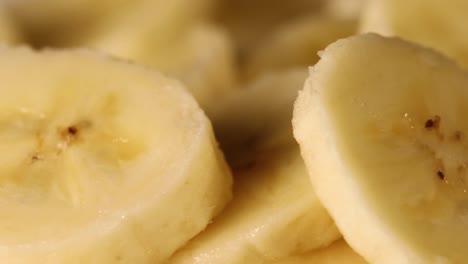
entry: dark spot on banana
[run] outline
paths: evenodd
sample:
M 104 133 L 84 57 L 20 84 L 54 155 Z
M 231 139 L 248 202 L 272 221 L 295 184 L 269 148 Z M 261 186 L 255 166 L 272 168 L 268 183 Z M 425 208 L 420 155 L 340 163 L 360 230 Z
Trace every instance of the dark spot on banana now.
M 78 129 L 74 126 L 69 126 L 67 130 L 70 135 L 76 135 L 78 133 Z
M 461 131 L 455 131 L 454 135 L 453 136 L 454 140 L 457 141 L 461 141 L 463 139 L 463 135 Z
M 445 175 L 443 171 L 442 170 L 438 170 L 437 173 L 437 177 L 438 175 L 439 179 L 444 180 L 445 179 Z
M 425 122 L 425 127 L 426 129 L 430 129 L 435 128 L 435 129 L 439 128 L 440 122 L 440 116 L 436 115 L 433 118 L 429 119 Z

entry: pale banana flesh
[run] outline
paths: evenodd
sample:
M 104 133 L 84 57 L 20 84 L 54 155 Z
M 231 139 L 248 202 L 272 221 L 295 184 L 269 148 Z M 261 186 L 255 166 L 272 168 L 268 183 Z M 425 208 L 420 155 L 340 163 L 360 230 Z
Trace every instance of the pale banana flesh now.
M 106 52 L 118 57 L 131 60 L 153 68 L 183 81 L 206 112 L 211 116 L 213 105 L 228 92 L 232 90 L 236 78 L 234 56 L 234 48 L 228 34 L 221 29 L 204 21 L 212 8 L 213 0 L 205 0 L 195 1 L 187 0 L 153 1 L 145 0 L 127 12 L 117 13 L 110 19 L 95 29 L 94 36 L 84 41 L 84 45 Z
M 17 44 L 23 40 L 23 37 L 19 30 L 18 26 L 4 7 L 0 5 L 0 43 L 9 45 L 16 44 Z
M 345 241 L 341 239 L 335 242 L 329 246 L 325 248 L 315 250 L 296 256 L 292 256 L 278 261 L 270 262 L 273 264 L 365 264 L 367 263 L 361 256 L 356 253 L 349 247 Z
M 174 42 L 170 41 L 180 36 L 187 28 L 204 20 L 213 7 L 213 0 L 201 0 L 197 1 L 183 0 L 164 1 L 160 0 L 140 0 L 129 9 L 114 13 L 99 24 L 94 30 L 94 35 L 83 44 L 104 50 L 113 55 L 131 59 L 140 60 L 139 55 L 153 49 L 157 52 L 161 52 L 161 47 L 170 47 Z
M 350 36 L 357 30 L 357 21 L 354 19 L 342 18 L 326 15 L 310 15 L 292 21 L 281 26 L 263 41 L 258 44 L 247 60 L 246 65 L 246 76 L 249 78 L 272 71 L 281 71 L 289 68 L 298 67 L 306 68 L 316 63 L 319 58 L 317 53 L 331 43 L 338 39 Z
M 230 173 L 216 145 L 210 123 L 194 100 L 179 83 L 155 72 L 88 51 L 51 51 L 34 52 L 26 48 L 7 49 L 0 47 L 0 75 L 3 85 L 0 89 L 0 138 L 1 142 L 0 164 L 0 262 L 12 264 L 107 263 L 161 263 L 177 249 L 202 230 L 230 199 Z
M 306 169 L 297 147 L 293 145 L 289 147 L 284 147 L 259 156 L 258 160 L 248 168 L 235 172 L 234 199 L 221 214 L 207 229 L 193 239 L 167 262 L 172 264 L 193 263 L 233 263 L 266 263 L 293 255 L 304 253 L 310 250 L 327 246 L 340 237 L 340 233 L 325 210 L 312 192 Z
M 234 41 L 239 49 L 241 63 L 255 52 L 253 51 L 259 43 L 263 41 L 268 32 L 274 30 L 283 23 L 287 23 L 293 18 L 301 17 L 320 12 L 321 8 L 326 1 L 324 0 L 290 0 L 286 3 L 282 0 L 217 0 L 218 6 L 215 13 L 216 20 L 222 25 L 227 28 L 233 37 Z
M 223 148 L 230 157 L 234 168 L 234 199 L 207 229 L 192 240 L 172 257 L 168 263 L 262 263 L 323 247 L 342 237 L 326 211 L 316 198 L 311 188 L 307 173 L 296 143 L 293 138 L 291 122 L 293 105 L 297 92 L 302 86 L 307 74 L 304 70 L 290 70 L 280 74 L 262 77 L 245 89 L 230 97 L 229 103 L 224 104 L 225 109 L 215 112 L 221 115 L 215 124 L 220 140 L 235 139 L 230 148 Z M 246 146 L 243 141 L 256 136 L 256 142 L 250 142 L 251 146 Z M 238 157 L 244 159 L 242 164 L 238 164 Z M 230 141 L 222 141 L 221 144 L 228 144 Z
M 368 2 L 374 0 L 328 0 L 326 3 L 325 12 L 332 16 L 339 18 L 346 19 L 358 19 L 362 15 L 364 8 Z
M 466 14 L 468 11 L 468 1 L 462 0 L 441 1 L 437 0 L 416 0 L 412 1 L 396 0 L 369 0 L 366 4 L 365 10 L 362 15 L 360 32 L 373 32 L 390 36 L 398 36 L 408 40 L 413 41 L 440 51 L 458 62 L 464 67 L 468 67 L 468 17 Z
M 105 18 L 114 12 L 121 10 L 128 10 L 128 8 L 145 0 L 5 0 L 1 3 L 21 26 L 25 31 L 29 42 L 39 46 L 62 46 L 72 44 L 88 33 L 89 29 L 97 25 Z M 152 1 L 161 1 L 159 0 L 149 0 Z
M 372 33 L 339 41 L 329 46 L 322 54 L 322 58 L 311 71 L 310 76 L 295 105 L 293 124 L 295 136 L 299 143 L 316 193 L 335 221 L 347 242 L 370 263 L 465 263 L 467 258 L 468 231 L 467 156 L 466 137 L 468 125 L 465 121 L 468 111 L 465 103 L 468 99 L 468 74 L 460 69 L 456 63 L 433 51 L 395 38 L 385 38 Z

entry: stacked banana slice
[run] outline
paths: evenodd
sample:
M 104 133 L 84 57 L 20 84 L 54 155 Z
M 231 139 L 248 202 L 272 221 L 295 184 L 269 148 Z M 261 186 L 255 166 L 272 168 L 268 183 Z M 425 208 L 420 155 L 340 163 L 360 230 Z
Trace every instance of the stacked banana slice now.
M 194 1 L 190 0 L 173 0 L 169 1 L 141 0 L 140 3 L 134 5 L 131 9 L 121 13 L 116 13 L 94 29 L 93 36 L 89 38 L 82 44 L 105 52 L 149 66 L 183 81 L 206 112 L 211 116 L 213 107 L 219 99 L 225 97 L 227 93 L 231 91 L 235 81 L 234 58 L 234 48 L 229 37 L 225 31 L 205 21 L 204 17 L 213 9 L 213 0 Z
M 354 34 L 356 30 L 356 19 L 352 18 L 343 18 L 327 15 L 321 16 L 314 15 L 299 18 L 280 27 L 257 46 L 247 60 L 245 69 L 246 79 L 272 72 L 279 71 L 293 67 L 301 67 L 305 69 L 310 65 L 315 64 L 319 59 L 317 52 L 323 49 L 329 44 L 333 42 L 337 39 L 350 36 Z
M 468 226 L 467 217 L 468 207 L 466 159 L 468 152 L 465 136 L 468 132 L 464 119 L 468 114 L 468 73 L 463 71 L 453 62 L 433 51 L 398 39 L 385 38 L 371 34 L 339 41 L 327 48 L 318 64 L 311 71 L 310 76 L 296 103 L 294 113 L 294 134 L 301 146 L 302 155 L 307 165 L 314 189 L 350 245 L 371 263 L 465 263 L 468 258 L 465 248 L 468 242 Z
M 230 173 L 216 145 L 210 123 L 193 99 L 178 82 L 154 72 L 88 51 L 45 51 L 37 53 L 25 48 L 10 49 L 0 48 L 0 78 L 4 84 L 0 90 L 0 137 L 2 144 L 0 172 L 2 176 L 0 192 L 1 213 L 0 263 L 24 264 L 103 263 L 160 263 L 188 240 L 202 230 L 230 199 Z M 17 74 L 20 68 L 24 74 Z
M 438 50 L 449 56 L 460 63 L 464 68 L 468 67 L 468 38 L 466 37 L 468 33 L 468 1 L 462 0 L 438 1 L 440 0 L 415 0 L 411 1 L 397 0 L 368 0 L 361 22 L 361 32 L 374 32 L 386 35 L 395 36 L 399 36 L 404 38 Z

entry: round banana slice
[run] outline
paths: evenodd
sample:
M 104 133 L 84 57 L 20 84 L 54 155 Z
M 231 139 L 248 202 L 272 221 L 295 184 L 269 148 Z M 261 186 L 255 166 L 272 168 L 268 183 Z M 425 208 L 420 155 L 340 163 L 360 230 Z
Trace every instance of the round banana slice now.
M 288 258 L 278 261 L 272 262 L 272 264 L 307 264 L 311 263 L 316 264 L 366 264 L 367 262 L 360 256 L 356 253 L 348 246 L 344 240 L 338 240 L 328 247 L 321 249 L 311 251 L 301 255 L 288 257 Z
M 216 145 L 210 123 L 192 98 L 179 83 L 152 71 L 124 63 L 87 51 L 44 51 L 38 54 L 26 48 L 10 49 L 0 48 L 0 79 L 3 85 L 0 91 L 0 137 L 1 143 L 0 188 L 0 262 L 15 264 L 142 263 L 161 263 L 188 240 L 202 230 L 230 198 L 230 173 Z
M 362 17 L 360 32 L 373 32 L 386 35 L 396 36 L 425 45 L 440 51 L 457 61 L 464 67 L 468 67 L 468 26 L 468 1 L 462 0 L 441 1 L 437 0 L 416 0 L 412 1 L 396 0 L 369 0 Z
M 246 77 L 250 78 L 269 71 L 280 71 L 292 67 L 306 67 L 315 64 L 319 59 L 317 52 L 323 49 L 329 44 L 339 39 L 353 35 L 355 33 L 357 25 L 355 20 L 337 18 L 329 16 L 309 16 L 304 18 L 298 19 L 281 27 L 277 30 L 257 47 L 251 54 L 247 60 L 246 67 Z
M 329 211 L 349 245 L 371 263 L 465 263 L 468 259 L 466 248 L 468 241 L 468 178 L 467 163 L 468 147 L 467 142 L 468 124 L 464 121 L 468 113 L 468 74 L 457 67 L 456 63 L 431 50 L 394 38 L 385 38 L 372 33 L 339 41 L 329 46 L 322 54 L 321 59 L 312 70 L 309 78 L 295 105 L 293 124 L 295 137 L 298 141 L 317 195 Z
M 280 148 L 258 157 L 257 161 L 248 168 L 235 173 L 234 199 L 223 212 L 207 229 L 192 240 L 172 257 L 168 263 L 180 264 L 223 263 L 266 263 L 292 255 L 306 252 L 310 250 L 326 246 L 339 238 L 340 234 L 330 217 L 312 192 L 306 169 L 297 146 L 292 146 L 288 148 Z

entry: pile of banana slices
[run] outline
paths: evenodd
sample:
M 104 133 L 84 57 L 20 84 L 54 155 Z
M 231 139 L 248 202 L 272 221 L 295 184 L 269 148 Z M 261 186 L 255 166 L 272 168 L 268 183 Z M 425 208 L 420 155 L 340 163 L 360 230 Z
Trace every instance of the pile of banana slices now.
M 468 1 L 464 0 L 150 0 L 4 0 L 0 2 L 0 212 L 0 264 L 342 264 L 468 264 L 468 125 L 464 121 L 468 114 Z

